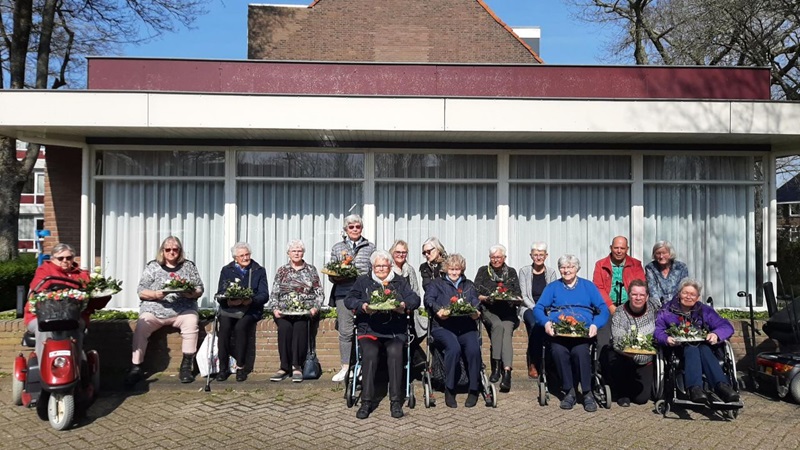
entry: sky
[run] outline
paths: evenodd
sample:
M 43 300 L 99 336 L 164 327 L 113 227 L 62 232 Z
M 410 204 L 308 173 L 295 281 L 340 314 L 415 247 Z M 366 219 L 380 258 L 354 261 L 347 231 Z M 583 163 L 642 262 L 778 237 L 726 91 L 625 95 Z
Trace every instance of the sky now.
M 538 26 L 541 30 L 540 55 L 547 64 L 589 65 L 606 63 L 604 45 L 608 39 L 608 31 L 598 26 L 581 22 L 574 18 L 565 3 L 560 0 L 483 0 L 508 26 Z M 284 0 L 253 2 L 241 0 L 211 0 L 208 6 L 209 13 L 197 19 L 192 29 L 185 29 L 178 33 L 166 35 L 143 45 L 125 47 L 123 56 L 228 59 L 247 59 L 247 7 L 249 3 L 308 5 L 313 0 Z M 375 0 L 380 1 L 401 1 L 397 0 Z

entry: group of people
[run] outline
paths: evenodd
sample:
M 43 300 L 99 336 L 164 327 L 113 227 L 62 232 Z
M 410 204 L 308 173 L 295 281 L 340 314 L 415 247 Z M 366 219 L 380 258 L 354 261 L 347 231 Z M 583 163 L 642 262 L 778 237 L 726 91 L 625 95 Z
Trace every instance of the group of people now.
M 502 244 L 490 247 L 488 264 L 479 267 L 473 281 L 466 277 L 467 262 L 461 254 L 448 254 L 439 239 L 431 237 L 422 244 L 421 284 L 408 259 L 409 245 L 400 239 L 387 251 L 379 250 L 362 235 L 364 221 L 356 214 L 344 219 L 343 239 L 331 248 L 331 260 L 347 259 L 357 272 L 355 276 L 328 275 L 333 285 L 326 304 L 336 309 L 341 368 L 331 380 L 343 382 L 349 370 L 355 329 L 362 358 L 362 399 L 357 418 L 368 418 L 377 404 L 374 381 L 381 350 L 386 352 L 391 416 L 403 417 L 404 386 L 403 355 L 409 329 L 407 317 L 414 316 L 414 332 L 421 336 L 429 332 L 434 346 L 444 355 L 445 405 L 457 408 L 456 393 L 459 367 L 463 363 L 469 383 L 465 407 L 477 405 L 482 367 L 479 321 L 486 327 L 490 340 L 491 367 L 490 382 L 499 382 L 501 392 L 511 391 L 513 363 L 512 335 L 523 321 L 528 335 L 527 368 L 529 377 L 538 378 L 546 341 L 561 383 L 563 409 L 571 409 L 577 402 L 576 388 L 579 384 L 585 411 L 598 409 L 591 393 L 592 366 L 590 344 L 609 345 L 608 376 L 620 406 L 649 401 L 653 377 L 653 355 L 629 355 L 613 345 L 634 329 L 684 353 L 687 391 L 693 401 L 704 401 L 703 374 L 725 402 L 739 400 L 714 358 L 711 348 L 733 335 L 731 324 L 699 300 L 702 287 L 689 277 L 686 265 L 676 259 L 671 243 L 659 240 L 652 248 L 652 261 L 645 267 L 628 253 L 628 240 L 621 236 L 613 238 L 609 255 L 595 264 L 592 280 L 577 277 L 582 265 L 576 256 L 566 254 L 557 259 L 557 269 L 547 266 L 547 244 L 535 241 L 530 250 L 531 264 L 516 270 L 506 264 L 507 250 Z M 319 312 L 326 302 L 317 268 L 304 260 L 305 244 L 293 239 L 287 246 L 288 263 L 277 269 L 270 294 L 266 269 L 253 259 L 250 246 L 239 242 L 230 250 L 233 261 L 221 268 L 216 295 L 222 296 L 234 284 L 253 293 L 238 315 L 219 316 L 219 344 L 220 368 L 215 380 L 224 381 L 234 373 L 237 381 L 247 380 L 246 362 L 252 326 L 261 319 L 265 308 L 271 311 L 277 325 L 280 367 L 270 379 L 277 382 L 289 378 L 296 383 L 303 380 L 302 367 Z M 164 326 L 179 328 L 182 341 L 181 382 L 193 382 L 193 364 L 199 337 L 198 299 L 206 290 L 194 263 L 187 259 L 180 239 L 171 235 L 162 242 L 153 261 L 147 263 L 136 290 L 141 302 L 132 344 L 132 365 L 125 382 L 132 385 L 144 377 L 142 366 L 150 334 Z M 41 265 L 32 285 L 49 273 L 76 279 L 89 276 L 74 263 L 74 249 L 65 244 L 55 245 L 51 260 Z M 680 346 L 665 330 L 683 320 L 708 331 L 704 344 Z M 579 338 L 565 337 L 554 330 L 565 312 L 585 326 L 589 335 Z M 399 302 L 394 311 L 377 311 L 371 308 L 371 294 L 388 290 Z M 472 314 L 451 316 L 448 310 L 458 301 L 475 307 Z M 36 332 L 36 317 L 26 311 L 26 324 Z M 286 314 L 300 302 L 308 315 Z M 428 321 L 417 310 L 422 307 L 428 312 Z M 177 279 L 182 289 L 168 289 Z M 231 371 L 226 363 L 231 356 L 235 362 Z

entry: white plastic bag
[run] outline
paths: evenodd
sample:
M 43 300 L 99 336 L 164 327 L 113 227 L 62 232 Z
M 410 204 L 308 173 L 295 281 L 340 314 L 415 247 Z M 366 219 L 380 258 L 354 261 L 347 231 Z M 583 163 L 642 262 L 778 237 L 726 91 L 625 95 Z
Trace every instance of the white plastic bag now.
M 196 355 L 197 366 L 201 377 L 205 377 L 209 375 L 209 373 L 218 373 L 219 369 L 219 362 L 217 341 L 215 333 L 208 333 L 205 337 Z

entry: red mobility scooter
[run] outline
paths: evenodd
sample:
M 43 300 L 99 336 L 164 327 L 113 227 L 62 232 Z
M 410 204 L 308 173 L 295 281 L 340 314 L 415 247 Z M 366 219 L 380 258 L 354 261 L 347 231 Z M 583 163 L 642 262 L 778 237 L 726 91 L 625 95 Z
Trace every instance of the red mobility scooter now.
M 35 299 L 38 331 L 51 333 L 43 345 L 42 356 L 32 350 L 26 358 L 21 352 L 15 359 L 12 386 L 12 400 L 14 404 L 36 409 L 41 420 L 48 420 L 55 430 L 64 430 L 72 425 L 76 412 L 83 413 L 93 401 L 99 391 L 100 383 L 100 367 L 99 354 L 94 350 L 84 353 L 75 334 L 86 332 L 80 321 L 83 312 L 88 326 L 88 314 L 104 307 L 111 300 L 111 295 L 93 298 L 81 290 L 80 281 L 58 277 L 46 277 L 34 288 L 31 299 Z M 22 341 L 23 346 L 35 348 L 35 335 L 26 331 Z

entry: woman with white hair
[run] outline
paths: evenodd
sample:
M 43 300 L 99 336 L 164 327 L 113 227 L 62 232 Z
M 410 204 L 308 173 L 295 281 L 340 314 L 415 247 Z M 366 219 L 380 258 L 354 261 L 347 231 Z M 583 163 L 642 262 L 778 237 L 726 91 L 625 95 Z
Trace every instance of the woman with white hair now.
M 654 299 L 658 305 L 662 305 L 668 302 L 674 298 L 678 291 L 678 286 L 682 280 L 689 277 L 687 266 L 682 262 L 676 260 L 676 255 L 673 246 L 669 241 L 662 240 L 655 243 L 652 249 L 652 261 L 645 268 L 646 279 L 650 298 Z
M 337 308 L 337 328 L 339 336 L 339 345 L 341 365 L 341 370 L 332 377 L 333 382 L 343 382 L 348 368 L 352 344 L 353 322 L 354 316 L 351 310 L 344 305 L 345 298 L 356 281 L 356 277 L 343 277 L 329 275 L 329 279 L 333 284 L 329 302 L 329 306 Z M 344 218 L 343 241 L 337 243 L 332 247 L 330 260 L 342 260 L 349 257 L 357 270 L 359 276 L 370 273 L 371 268 L 370 257 L 377 247 L 362 236 L 363 224 L 362 218 L 355 213 Z
M 559 406 L 563 409 L 572 409 L 576 402 L 576 381 L 580 381 L 584 409 L 588 412 L 597 411 L 597 404 L 591 393 L 592 364 L 590 353 L 591 342 L 597 335 L 597 331 L 607 323 L 610 315 L 608 307 L 596 286 L 591 281 L 576 276 L 581 267 L 578 257 L 567 254 L 559 258 L 558 267 L 562 278 L 547 285 L 534 308 L 534 315 L 538 324 L 544 327 L 546 334 L 550 336 L 550 351 L 562 383 L 562 390 L 565 394 Z M 588 335 L 584 337 L 560 336 L 556 334 L 554 325 L 563 320 L 570 321 L 574 324 L 581 323 L 588 329 Z M 580 380 L 574 380 L 573 374 L 577 374 Z
M 413 311 L 420 306 L 421 300 L 404 278 L 395 274 L 392 269 L 393 259 L 389 253 L 383 250 L 376 250 L 371 257 L 372 272 L 358 277 L 344 301 L 347 308 L 356 311 L 355 319 L 362 362 L 362 381 L 361 406 L 355 415 L 359 419 L 366 419 L 375 408 L 377 401 L 374 379 L 380 357 L 381 348 L 385 351 L 389 381 L 390 412 L 393 418 L 403 418 L 402 405 L 405 399 L 403 364 L 403 350 L 408 338 L 406 311 Z M 396 308 L 387 312 L 372 309 L 371 299 L 376 296 L 382 298 L 393 296 L 398 304 Z
M 234 352 L 233 356 L 236 362 L 236 380 L 240 382 L 245 381 L 247 377 L 245 362 L 248 348 L 253 344 L 249 340 L 249 331 L 263 316 L 263 309 L 269 298 L 267 276 L 265 268 L 251 258 L 251 248 L 247 243 L 238 242 L 231 249 L 232 261 L 221 269 L 218 285 L 217 295 L 224 295 L 229 286 L 233 283 L 243 288 L 249 288 L 253 290 L 253 296 L 241 319 L 220 314 L 219 321 L 219 334 L 218 338 L 220 369 L 216 377 L 216 381 L 225 381 L 230 375 L 229 368 L 230 342 L 232 333 L 234 337 Z
M 482 318 L 490 337 L 491 347 L 492 370 L 489 380 L 493 383 L 500 380 L 500 392 L 509 392 L 511 385 L 511 374 L 513 363 L 513 353 L 512 336 L 513 332 L 519 325 L 519 319 L 517 315 L 517 304 L 507 301 L 493 301 L 493 294 L 499 290 L 503 290 L 514 297 L 521 298 L 519 280 L 515 269 L 506 264 L 506 248 L 499 244 L 491 247 L 489 252 L 490 264 L 479 268 L 474 281 L 475 286 L 478 292 L 478 298 L 482 303 Z
M 529 337 L 527 350 L 529 378 L 538 378 L 537 364 L 540 364 L 542 356 L 542 347 L 545 334 L 543 327 L 536 324 L 533 314 L 533 309 L 547 284 L 556 280 L 558 276 L 555 269 L 545 265 L 548 255 L 546 242 L 534 242 L 531 246 L 530 254 L 532 264 L 521 267 L 519 273 L 521 291 L 524 304 L 520 308 L 520 316 L 524 322 Z

